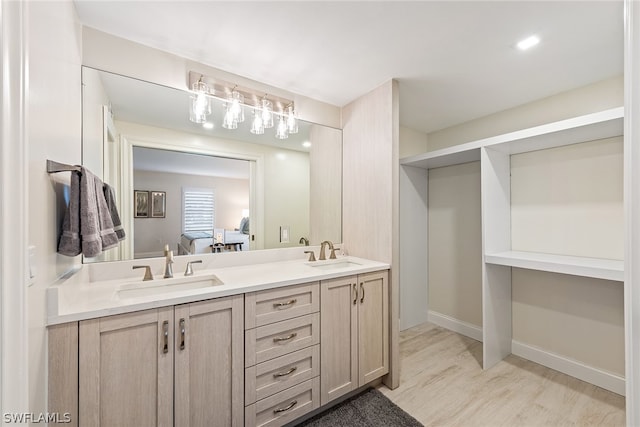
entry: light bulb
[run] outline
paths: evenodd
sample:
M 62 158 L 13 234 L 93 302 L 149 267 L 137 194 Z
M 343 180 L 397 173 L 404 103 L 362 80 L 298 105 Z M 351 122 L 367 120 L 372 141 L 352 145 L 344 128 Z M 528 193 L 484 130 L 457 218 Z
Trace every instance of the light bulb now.
M 262 99 L 262 116 L 263 124 L 264 128 L 271 128 L 274 126 L 273 113 L 273 103 L 266 99 Z
M 288 138 L 288 131 L 286 122 L 284 117 L 282 115 L 279 120 L 276 132 L 276 138 L 280 139 L 284 139 Z
M 258 109 L 254 109 L 253 112 L 253 118 L 252 125 L 250 131 L 253 134 L 264 134 L 264 127 L 263 123 L 262 112 Z
M 298 125 L 297 121 L 293 107 L 293 105 L 289 105 L 287 108 L 287 129 L 289 134 L 294 134 L 298 132 Z
M 244 97 L 239 91 L 233 90 L 227 99 L 229 102 L 229 107 L 228 107 L 233 115 L 234 120 L 237 122 L 243 122 L 245 118 L 244 116 L 244 112 L 242 108 L 242 104 L 244 103 Z
M 228 107 L 224 116 L 223 120 L 222 127 L 226 129 L 237 129 L 238 125 L 238 123 L 234 118 L 233 114 L 230 107 Z
M 209 97 L 209 87 L 205 83 L 199 80 L 192 85 L 193 94 L 191 96 L 190 121 L 197 123 L 205 123 L 207 120 L 207 116 L 211 114 L 211 101 Z

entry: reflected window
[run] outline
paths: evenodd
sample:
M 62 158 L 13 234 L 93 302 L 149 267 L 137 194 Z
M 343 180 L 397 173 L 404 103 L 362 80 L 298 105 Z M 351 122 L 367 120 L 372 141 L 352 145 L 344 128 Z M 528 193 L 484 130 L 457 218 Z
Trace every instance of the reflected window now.
M 183 233 L 197 232 L 197 231 L 213 233 L 215 222 L 215 194 L 213 189 L 183 188 Z

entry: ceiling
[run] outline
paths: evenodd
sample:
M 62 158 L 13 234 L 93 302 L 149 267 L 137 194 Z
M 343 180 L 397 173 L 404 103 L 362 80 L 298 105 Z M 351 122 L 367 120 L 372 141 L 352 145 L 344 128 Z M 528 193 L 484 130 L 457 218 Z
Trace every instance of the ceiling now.
M 195 175 L 249 180 L 250 174 L 249 161 L 180 152 L 150 148 L 138 147 L 133 147 L 133 170 L 142 171 Z
M 400 124 L 427 133 L 621 74 L 623 70 L 623 4 L 621 0 L 599 1 L 380 1 L 195 1 L 116 1 L 75 0 L 80 22 L 90 27 L 188 58 L 239 75 L 338 106 L 345 105 L 393 77 L 400 82 Z M 524 52 L 515 47 L 516 42 L 532 34 L 540 35 L 540 44 Z

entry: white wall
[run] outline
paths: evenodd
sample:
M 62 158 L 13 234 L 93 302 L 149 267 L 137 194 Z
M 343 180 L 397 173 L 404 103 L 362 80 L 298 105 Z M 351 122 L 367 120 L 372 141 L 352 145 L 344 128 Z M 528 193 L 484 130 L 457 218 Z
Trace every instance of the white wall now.
M 80 257 L 70 258 L 56 254 L 64 204 L 61 188 L 70 181 L 70 172 L 47 175 L 45 165 L 46 159 L 72 164 L 80 164 L 81 157 L 81 28 L 77 20 L 73 3 L 69 1 L 28 2 L 27 15 L 29 68 L 28 83 L 28 99 L 29 207 L 29 244 L 35 247 L 34 267 L 37 273 L 33 285 L 28 289 L 26 310 L 29 318 L 29 388 L 30 412 L 46 412 L 47 381 L 46 320 L 45 294 L 47 287 L 57 280 L 61 275 L 80 262 Z
M 620 139 L 580 144 L 561 148 L 511 156 L 512 248 L 522 250 L 543 250 L 547 252 L 622 259 L 623 245 L 622 184 L 622 155 Z M 623 308 L 622 283 L 513 269 L 512 277 L 513 301 L 513 340 L 620 375 L 624 372 Z M 513 130 L 518 126 L 526 127 L 622 105 L 622 78 L 615 78 L 433 133 L 428 136 L 430 150 L 458 144 Z M 433 240 L 432 232 L 438 233 L 452 225 L 460 209 L 433 218 L 432 211 L 433 188 L 429 187 L 429 227 L 430 237 L 428 258 L 430 287 L 429 302 L 431 310 L 447 310 L 443 313 L 458 320 L 480 325 L 474 320 L 481 309 L 481 299 L 470 302 L 467 295 L 477 295 L 481 274 L 477 273 L 477 280 L 463 279 L 474 276 L 482 255 L 480 246 L 476 244 L 448 251 L 449 261 L 442 259 L 446 254 L 435 252 L 443 243 Z M 479 202 L 469 199 L 470 205 L 464 209 L 478 211 L 478 217 L 465 226 L 465 235 L 480 237 Z M 464 193 L 472 182 L 462 181 L 447 183 L 445 198 Z M 438 273 L 445 265 L 456 266 L 448 272 L 461 279 L 453 286 L 447 283 L 452 277 Z M 438 174 L 455 174 L 455 166 L 436 170 Z M 449 301 L 448 305 L 434 305 L 438 301 Z M 475 179 L 479 190 L 479 175 Z
M 432 169 L 428 171 L 428 282 L 429 310 L 477 326 L 482 326 L 482 256 L 480 193 L 480 161 L 447 167 Z
M 103 155 L 104 151 L 103 145 L 105 124 L 103 114 L 103 106 L 110 106 L 110 101 L 104 89 L 99 73 L 93 69 L 85 68 L 82 71 L 82 79 L 83 83 L 82 90 L 83 94 L 82 115 L 82 143 L 83 147 L 82 154 L 82 164 L 104 180 L 105 180 Z
M 427 134 L 407 127 L 399 126 L 399 158 L 402 158 L 426 152 L 428 149 L 428 139 Z
M 239 227 L 242 209 L 249 207 L 249 179 L 235 179 L 205 176 L 145 171 L 134 171 L 134 186 L 136 190 L 159 191 L 166 191 L 166 214 L 164 218 L 135 218 L 134 223 L 134 240 L 135 256 L 142 255 L 143 257 L 162 256 L 165 243 L 176 253 L 182 230 L 182 194 L 183 188 L 204 188 L 213 190 L 215 195 L 215 228 L 223 228 L 231 231 Z
M 430 151 L 505 133 L 582 115 L 621 106 L 623 97 L 623 76 L 619 76 L 570 91 L 561 93 L 513 108 L 434 132 L 428 133 L 428 147 Z
M 624 244 L 623 181 L 623 166 L 622 137 L 607 139 L 511 156 L 511 199 L 512 249 L 517 250 L 623 260 Z

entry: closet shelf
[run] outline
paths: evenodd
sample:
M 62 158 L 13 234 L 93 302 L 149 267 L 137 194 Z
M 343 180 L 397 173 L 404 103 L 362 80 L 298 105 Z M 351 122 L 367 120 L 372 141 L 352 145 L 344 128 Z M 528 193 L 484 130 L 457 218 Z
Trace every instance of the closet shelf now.
M 424 169 L 429 169 L 471 162 L 480 160 L 480 146 L 474 142 L 437 150 L 422 154 L 406 157 L 400 160 L 401 165 L 417 167 Z
M 557 147 L 619 136 L 623 135 L 623 123 L 624 111 L 623 107 L 615 108 L 538 126 L 429 152 L 404 158 L 399 161 L 401 165 L 411 166 L 426 169 L 447 166 L 480 160 L 480 153 L 482 147 L 510 154 L 515 154 Z
M 500 265 L 534 270 L 566 274 L 608 280 L 624 282 L 624 262 L 620 260 L 569 256 L 543 253 L 516 251 L 506 251 L 497 253 L 485 254 L 485 262 L 488 264 Z

